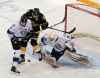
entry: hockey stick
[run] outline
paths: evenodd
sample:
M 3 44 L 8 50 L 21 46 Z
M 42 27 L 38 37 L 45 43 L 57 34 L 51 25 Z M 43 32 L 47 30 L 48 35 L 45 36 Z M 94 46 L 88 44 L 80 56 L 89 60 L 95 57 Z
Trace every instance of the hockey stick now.
M 57 28 L 48 27 L 48 28 L 58 31 L 70 34 L 74 32 L 76 29 L 76 27 L 75 27 L 69 31 L 67 32 L 66 32 L 62 30 L 56 29 Z
M 64 21 L 65 20 L 61 21 L 55 24 L 50 26 L 50 27 L 54 27 L 64 22 Z

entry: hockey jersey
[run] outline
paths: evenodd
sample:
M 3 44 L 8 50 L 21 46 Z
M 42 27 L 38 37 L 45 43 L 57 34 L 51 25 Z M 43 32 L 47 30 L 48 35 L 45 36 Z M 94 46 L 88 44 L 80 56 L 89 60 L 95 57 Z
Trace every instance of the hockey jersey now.
M 9 28 L 7 32 L 10 38 L 15 37 L 13 36 L 18 37 L 25 37 L 29 31 L 30 32 L 32 29 L 32 27 L 30 22 L 27 22 L 26 26 L 25 27 L 20 25 L 18 22 L 18 24 L 14 24 Z
M 67 34 L 67 35 L 62 34 L 64 35 L 59 35 L 57 40 L 55 42 L 54 49 L 59 52 L 64 50 L 66 47 L 66 46 L 70 48 L 70 49 L 73 48 L 72 43 L 71 35 Z

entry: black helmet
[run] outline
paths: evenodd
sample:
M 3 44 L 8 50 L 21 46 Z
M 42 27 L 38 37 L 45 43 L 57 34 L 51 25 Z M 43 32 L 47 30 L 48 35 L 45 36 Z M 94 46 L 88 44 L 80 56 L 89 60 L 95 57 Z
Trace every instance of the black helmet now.
M 30 14 L 33 13 L 33 9 L 30 9 L 26 12 Z
M 36 15 L 40 13 L 40 12 L 39 8 L 35 8 L 33 9 L 34 13 L 35 15 L 36 13 Z
M 32 16 L 33 11 L 34 13 L 33 9 L 29 9 L 26 13 L 26 17 L 28 18 L 28 17 Z

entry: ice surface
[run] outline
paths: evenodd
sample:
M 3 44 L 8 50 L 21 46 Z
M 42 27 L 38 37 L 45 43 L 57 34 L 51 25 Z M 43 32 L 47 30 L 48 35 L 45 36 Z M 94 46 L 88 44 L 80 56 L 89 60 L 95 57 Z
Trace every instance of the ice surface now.
M 6 33 L 6 31 L 12 23 L 14 23 L 19 20 L 21 14 L 25 12 L 26 10 L 30 8 L 39 7 L 44 14 L 46 15 L 48 20 L 49 20 L 51 26 L 52 24 L 52 20 L 48 18 L 52 17 L 52 11 L 54 11 L 58 8 L 62 7 L 62 9 L 67 2 L 67 0 L 33 0 L 0 0 L 0 3 L 4 2 L 6 3 L 0 4 L 0 54 L 0 78 L 100 78 L 100 50 L 99 52 L 100 47 L 100 43 L 94 40 L 90 39 L 77 39 L 76 42 L 76 47 L 79 53 L 81 53 L 92 58 L 93 62 L 95 66 L 88 68 L 72 62 L 69 59 L 69 61 L 65 58 L 60 59 L 62 60 L 63 59 L 63 61 L 62 61 L 65 65 L 57 69 L 54 69 L 44 62 L 39 62 L 35 59 L 32 58 L 31 53 L 28 56 L 28 58 L 32 59 L 32 62 L 26 64 L 19 67 L 22 73 L 20 76 L 18 76 L 10 72 L 11 61 L 12 53 L 11 45 L 8 37 Z M 60 13 L 56 13 L 56 14 L 58 17 Z M 98 26 L 98 23 L 96 23 L 96 26 Z M 72 2 L 69 0 L 68 0 L 68 2 Z M 71 0 L 74 2 L 75 2 L 75 0 Z M 32 50 L 30 49 L 29 51 L 31 52 Z M 63 11 L 60 12 L 63 13 Z

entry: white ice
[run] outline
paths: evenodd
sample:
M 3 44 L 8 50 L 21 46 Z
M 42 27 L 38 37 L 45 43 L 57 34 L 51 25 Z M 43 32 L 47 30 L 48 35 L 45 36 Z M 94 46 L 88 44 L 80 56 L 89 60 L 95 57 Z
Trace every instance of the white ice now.
M 64 14 L 64 6 L 66 3 L 75 2 L 77 2 L 74 0 L 0 0 L 0 78 L 100 78 L 100 50 L 99 52 L 100 46 L 100 42 L 98 42 L 94 40 L 86 38 L 81 39 L 77 39 L 75 43 L 76 43 L 76 47 L 79 53 L 81 53 L 89 57 L 92 61 L 94 65 L 93 67 L 88 68 L 72 62 L 65 59 L 62 61 L 65 65 L 57 69 L 54 69 L 47 64 L 43 62 L 39 62 L 35 59 L 32 58 L 31 53 L 27 55 L 32 59 L 32 62 L 29 63 L 24 65 L 20 66 L 20 69 L 22 73 L 21 75 L 16 75 L 10 72 L 10 71 L 12 56 L 13 51 L 8 37 L 6 33 L 6 31 L 9 27 L 12 24 L 19 20 L 20 16 L 28 9 L 36 7 L 40 8 L 41 11 L 46 15 L 47 19 L 51 25 L 57 22 L 63 18 Z M 99 20 L 98 23 L 94 23 L 96 24 L 94 25 L 99 27 L 100 25 Z M 56 13 L 56 16 L 53 16 L 53 12 Z M 60 12 L 56 12 L 57 9 Z M 91 22 L 91 17 L 90 19 L 88 18 Z M 60 18 L 56 18 L 57 16 Z M 62 13 L 61 14 L 61 15 L 58 14 Z M 51 21 L 54 20 L 55 19 L 55 21 Z M 30 49 L 29 51 L 31 51 Z

